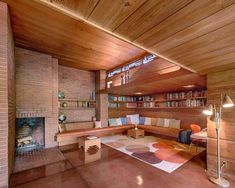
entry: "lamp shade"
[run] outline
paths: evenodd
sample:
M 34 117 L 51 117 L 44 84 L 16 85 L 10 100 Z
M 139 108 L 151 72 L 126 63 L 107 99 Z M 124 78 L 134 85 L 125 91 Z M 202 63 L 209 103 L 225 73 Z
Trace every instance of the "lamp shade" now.
M 223 107 L 225 108 L 229 108 L 234 106 L 234 104 L 230 97 L 227 95 L 225 95 L 223 99 Z
M 209 116 L 213 114 L 213 107 L 214 106 L 210 105 L 205 109 L 203 110 L 203 114 L 208 115 Z

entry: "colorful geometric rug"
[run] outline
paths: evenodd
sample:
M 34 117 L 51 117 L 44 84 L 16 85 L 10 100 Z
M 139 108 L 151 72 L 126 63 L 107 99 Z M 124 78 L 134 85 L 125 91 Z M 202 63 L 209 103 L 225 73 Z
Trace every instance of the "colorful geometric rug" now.
M 190 149 L 188 145 L 182 144 L 178 142 L 170 140 L 161 139 L 157 137 L 151 136 L 146 136 L 143 138 L 135 139 L 128 137 L 124 135 L 115 135 L 101 138 L 101 142 L 106 145 L 135 158 L 144 162 L 150 165 L 169 173 L 173 172 L 175 170 L 191 159 L 196 155 L 206 149 L 198 147 L 197 152 L 195 147 L 193 145 Z

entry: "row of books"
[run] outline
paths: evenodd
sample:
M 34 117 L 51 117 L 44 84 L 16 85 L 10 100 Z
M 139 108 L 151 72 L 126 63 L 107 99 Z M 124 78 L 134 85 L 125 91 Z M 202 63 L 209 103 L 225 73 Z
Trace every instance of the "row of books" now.
M 149 102 L 147 103 L 138 103 L 138 105 L 137 106 L 141 108 L 151 108 L 156 107 L 156 103 L 154 102 Z
M 109 108 L 120 108 L 120 104 L 118 103 L 109 103 Z
M 166 107 L 194 107 L 205 106 L 205 100 L 203 99 L 192 99 L 194 100 L 187 99 L 189 100 L 179 101 L 170 101 L 166 103 Z
M 126 102 L 130 102 L 145 101 L 153 101 L 154 99 L 153 97 L 149 96 L 138 96 L 140 97 L 132 96 L 134 97 L 130 96 L 115 96 L 109 95 L 109 101 L 113 101 Z
M 137 97 L 122 96 L 115 96 L 109 95 L 109 101 L 119 101 L 123 102 L 121 101 L 126 102 L 133 102 L 137 101 Z
M 187 98 L 200 97 L 204 97 L 205 95 L 205 90 L 200 90 L 198 91 L 193 91 L 183 92 L 171 93 L 167 93 L 167 100 L 174 99 L 183 99 Z

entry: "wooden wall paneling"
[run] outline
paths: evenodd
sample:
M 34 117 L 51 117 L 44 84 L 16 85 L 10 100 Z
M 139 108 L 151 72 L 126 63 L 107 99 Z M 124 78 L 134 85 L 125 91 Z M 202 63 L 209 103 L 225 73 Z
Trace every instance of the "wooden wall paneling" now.
M 215 155 L 207 155 L 207 168 L 211 170 L 208 172 L 206 172 L 212 176 L 216 173 L 216 169 L 215 168 L 217 164 L 217 156 Z M 229 174 L 235 174 L 235 161 L 234 159 L 230 159 L 222 157 L 221 158 L 222 161 L 227 161 L 227 166 L 228 166 L 230 167 L 226 169 L 226 173 Z M 229 176 L 229 178 L 233 179 L 234 181 L 234 177 Z M 227 179 L 227 175 L 222 174 L 224 175 L 222 176 L 226 176 Z
M 234 141 L 227 140 L 221 139 L 221 143 L 220 141 L 221 147 L 221 157 L 224 158 L 228 158 L 230 160 L 234 160 L 235 158 L 235 145 Z M 217 146 L 216 148 L 217 144 L 217 139 L 215 138 L 210 138 L 207 146 L 208 147 L 207 151 L 208 155 L 215 155 L 217 151 Z
M 222 160 L 228 161 L 227 167 L 223 169 L 223 173 L 231 178 L 235 179 L 234 172 L 235 160 L 235 156 L 233 151 L 235 142 L 235 134 L 234 118 L 235 112 L 234 107 L 229 109 L 223 109 L 222 117 L 221 138 L 221 152 Z M 207 83 L 208 91 L 207 96 L 208 104 L 219 104 L 220 96 L 221 92 L 223 94 L 227 93 L 231 97 L 234 102 L 235 100 L 235 69 L 230 69 L 230 70 L 218 72 L 216 73 L 212 73 L 207 76 Z M 215 160 L 216 152 L 215 147 L 216 149 L 216 144 L 215 139 L 216 141 L 215 127 L 214 123 L 208 120 L 207 124 L 208 134 L 209 139 L 208 142 L 208 149 L 207 155 L 208 171 L 214 173 L 216 169 Z
M 201 128 L 205 128 L 206 126 L 206 116 L 205 118 L 202 114 L 202 109 L 193 109 L 184 108 L 186 109 L 177 108 L 175 109 L 137 109 L 136 112 L 142 116 L 147 117 L 166 118 L 173 119 L 177 119 L 181 120 L 181 128 L 184 129 L 190 129 L 190 124 L 195 123 L 193 124 L 198 124 Z
M 130 107 L 130 109 L 126 109 L 120 108 L 121 109 L 117 108 L 109 108 L 108 112 L 108 116 L 109 118 L 113 118 L 124 117 L 129 114 L 135 114 L 136 112 L 136 110 L 135 109 L 131 109 Z

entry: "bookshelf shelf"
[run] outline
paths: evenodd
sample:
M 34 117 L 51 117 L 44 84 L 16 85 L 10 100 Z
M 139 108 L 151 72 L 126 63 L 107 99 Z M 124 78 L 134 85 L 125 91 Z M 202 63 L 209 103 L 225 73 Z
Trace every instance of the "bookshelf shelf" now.
M 74 101 L 77 102 L 91 102 L 95 103 L 97 101 L 91 100 L 83 100 L 68 98 L 64 98 L 66 99 L 59 99 L 59 102 Z
M 109 96 L 109 107 L 114 108 L 118 108 L 122 107 L 129 108 L 141 108 L 146 109 L 163 108 L 161 109 L 168 108 L 199 108 L 203 108 L 206 104 L 207 97 L 206 96 L 205 90 L 200 90 L 190 91 L 186 91 L 170 93 L 166 93 L 159 96 L 160 95 L 144 96 Z
M 183 98 L 173 99 L 159 100 L 142 101 L 108 101 L 111 103 L 141 103 L 156 102 L 162 102 L 177 101 L 186 100 L 201 99 L 206 99 L 206 97 L 193 97 L 191 98 Z
M 114 108 L 110 108 L 108 109 L 114 110 L 116 109 L 121 110 L 136 109 L 202 109 L 206 107 L 204 106 L 199 106 L 195 107 L 140 107 L 132 108 L 124 107 Z
M 64 99 L 59 99 L 59 104 L 58 106 L 59 110 L 79 110 L 94 109 L 96 104 L 96 101 L 92 100 L 83 100 L 68 98 Z
M 60 107 L 59 110 L 90 110 L 95 109 L 95 107 Z

